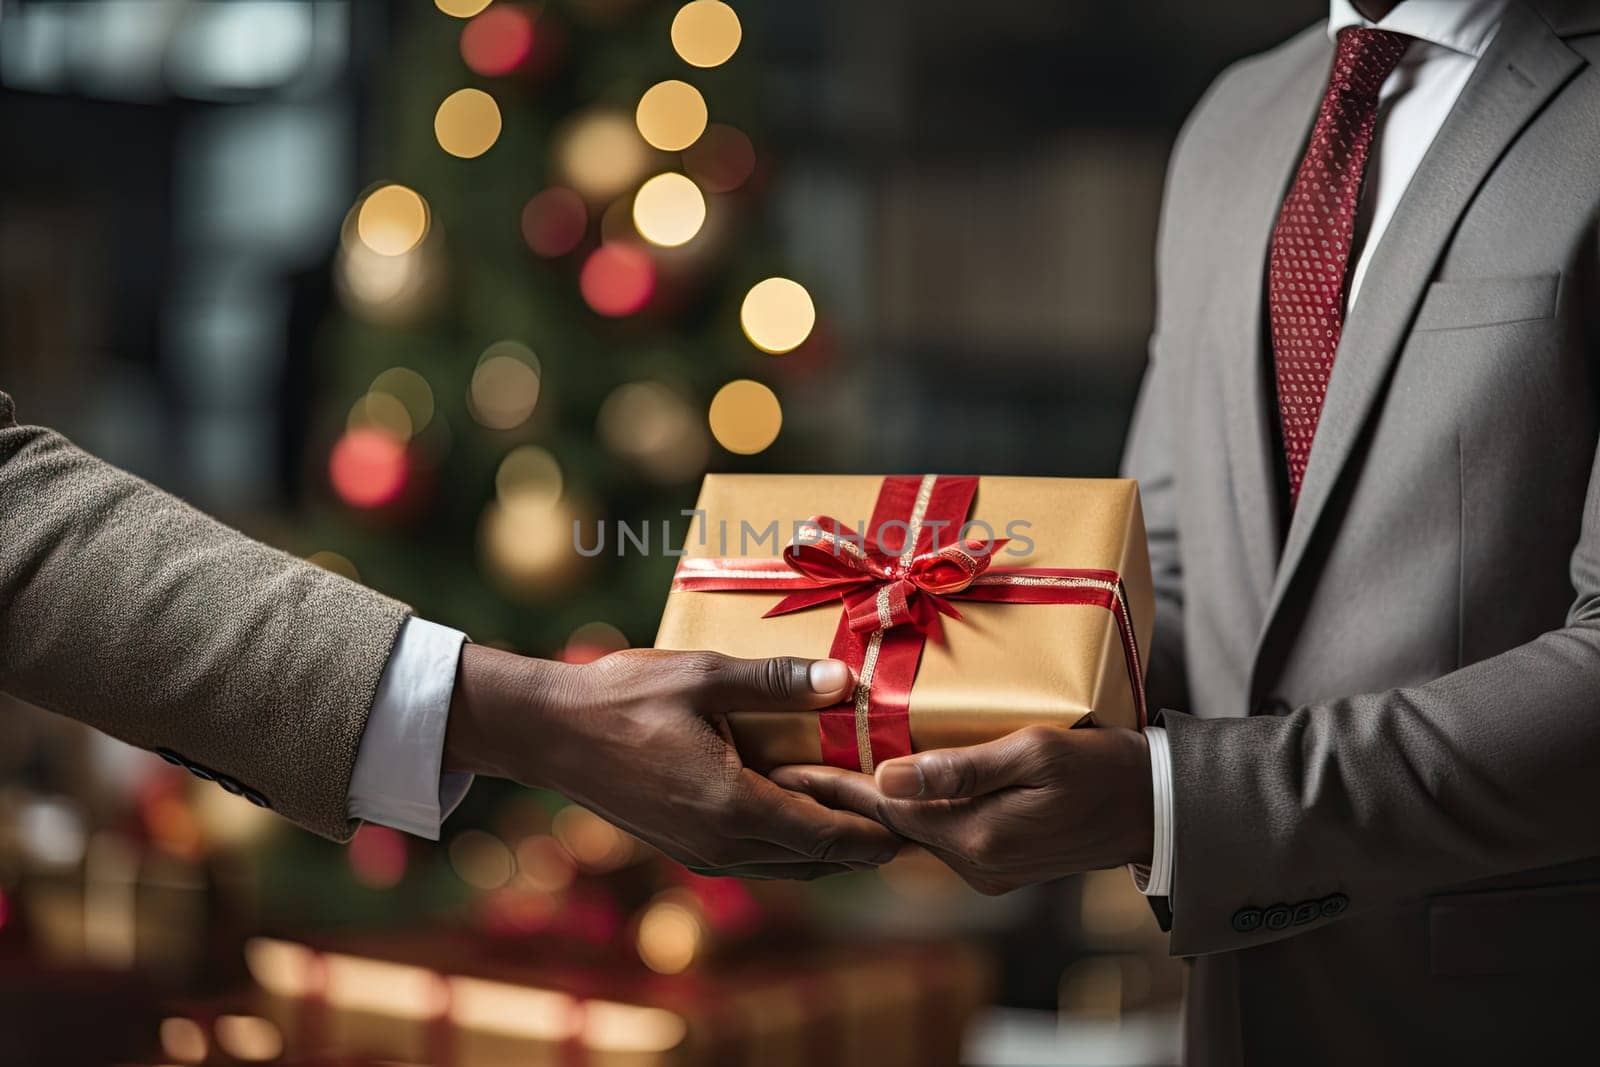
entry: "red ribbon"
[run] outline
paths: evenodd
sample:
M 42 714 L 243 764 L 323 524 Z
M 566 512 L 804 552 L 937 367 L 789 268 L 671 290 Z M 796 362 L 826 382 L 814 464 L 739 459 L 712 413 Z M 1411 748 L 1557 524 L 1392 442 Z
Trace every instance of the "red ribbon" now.
M 853 699 L 818 713 L 822 753 L 826 764 L 870 772 L 878 762 L 911 753 L 908 700 L 926 640 L 942 640 L 939 617 L 962 618 L 952 601 L 1095 605 L 1111 611 L 1118 625 L 1139 723 L 1145 723 L 1142 669 L 1121 578 L 1114 570 L 993 567 L 993 556 L 1006 540 L 965 537 L 962 527 L 978 486 L 978 477 L 925 476 L 885 477 L 865 537 L 832 518 L 818 515 L 803 524 L 780 558 L 684 558 L 678 569 L 673 589 L 692 591 L 786 591 L 765 618 L 840 600 L 844 607 L 829 655 L 852 666 L 859 680 Z

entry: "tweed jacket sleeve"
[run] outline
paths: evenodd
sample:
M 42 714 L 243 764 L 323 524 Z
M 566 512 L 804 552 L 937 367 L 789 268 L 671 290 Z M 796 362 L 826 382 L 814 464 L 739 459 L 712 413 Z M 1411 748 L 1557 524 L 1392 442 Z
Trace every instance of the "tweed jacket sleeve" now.
M 376 688 L 407 610 L 402 604 L 245 537 L 156 488 L 89 455 L 50 430 L 17 424 L 12 399 L 0 391 L 0 688 L 184 765 L 326 837 L 347 840 L 355 829 L 345 810 L 350 777 Z

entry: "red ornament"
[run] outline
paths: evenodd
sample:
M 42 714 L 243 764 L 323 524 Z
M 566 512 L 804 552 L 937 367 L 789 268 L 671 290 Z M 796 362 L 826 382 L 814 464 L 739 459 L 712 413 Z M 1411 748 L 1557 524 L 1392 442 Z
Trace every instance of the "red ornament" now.
M 588 220 L 587 207 L 581 196 L 574 191 L 563 187 L 552 187 L 539 192 L 526 203 L 521 216 L 521 228 L 524 239 L 531 250 L 544 258 L 555 258 L 571 252 L 582 240 L 587 230 Z
M 467 66 L 477 74 L 494 77 L 510 74 L 527 61 L 534 48 L 534 31 L 531 17 L 520 8 L 495 5 L 472 19 L 463 27 L 460 40 L 460 51 Z
M 613 242 L 603 244 L 589 255 L 580 272 L 580 289 L 585 300 L 596 313 L 609 317 L 624 317 L 637 313 L 648 304 L 656 289 L 656 271 L 653 259 L 640 248 L 632 244 Z
M 329 478 L 334 491 L 346 503 L 357 508 L 378 508 L 394 502 L 405 487 L 409 472 L 409 464 L 405 445 L 387 433 L 371 428 L 357 428 L 347 431 L 335 444 L 329 458 Z

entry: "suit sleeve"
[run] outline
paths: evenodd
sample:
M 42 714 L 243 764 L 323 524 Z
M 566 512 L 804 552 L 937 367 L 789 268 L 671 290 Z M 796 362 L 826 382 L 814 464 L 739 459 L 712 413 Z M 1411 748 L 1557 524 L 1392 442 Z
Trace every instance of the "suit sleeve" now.
M 17 696 L 204 771 L 318 834 L 343 841 L 355 830 L 346 810 L 347 793 L 360 741 L 381 675 L 408 609 L 386 597 L 258 543 L 209 518 L 162 491 L 82 452 L 56 433 L 15 423 L 10 399 L 0 392 L 0 686 Z
M 1297 708 L 1287 715 L 1203 720 L 1180 714 L 1166 714 L 1176 795 L 1176 867 L 1171 950 L 1184 956 L 1247 947 L 1322 926 L 1336 918 L 1455 884 L 1573 861 L 1600 853 L 1600 822 L 1594 818 L 1595 772 L 1600 750 L 1600 463 L 1599 456 L 1590 476 L 1582 528 L 1569 565 L 1575 596 L 1564 625 L 1516 648 L 1415 687 L 1360 694 Z

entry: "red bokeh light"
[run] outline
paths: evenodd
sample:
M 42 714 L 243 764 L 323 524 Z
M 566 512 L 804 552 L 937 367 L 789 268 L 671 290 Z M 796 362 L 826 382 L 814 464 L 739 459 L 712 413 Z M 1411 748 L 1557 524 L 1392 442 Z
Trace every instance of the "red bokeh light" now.
M 405 487 L 409 466 L 405 445 L 382 431 L 370 428 L 358 428 L 347 431 L 335 444 L 329 457 L 329 476 L 333 489 L 345 503 L 358 508 L 377 508 L 394 502 Z
M 0 930 L 5 927 L 10 918 L 10 907 L 8 899 L 3 892 L 0 892 Z
M 362 826 L 347 848 L 347 859 L 353 875 L 362 885 L 376 889 L 386 889 L 398 884 L 405 874 L 408 859 L 406 843 L 402 835 L 395 830 L 370 824 Z
M 654 262 L 646 252 L 633 244 L 607 243 L 594 250 L 583 265 L 580 276 L 580 289 L 585 300 L 595 312 L 610 317 L 622 317 L 634 314 L 646 306 L 654 293 L 656 285 L 656 272 Z
M 511 73 L 527 61 L 534 48 L 534 31 L 531 17 L 520 8 L 494 5 L 471 20 L 463 27 L 460 40 L 461 55 L 468 68 L 483 76 L 501 76 Z
M 530 249 L 542 257 L 555 258 L 571 252 L 582 240 L 587 230 L 588 218 L 587 208 L 581 196 L 573 190 L 562 187 L 553 187 L 541 191 L 528 201 L 522 212 L 521 227 L 523 236 Z
M 757 160 L 754 148 L 749 138 L 741 131 L 730 125 L 714 123 L 707 128 L 698 141 L 683 153 L 685 171 L 708 193 L 725 193 L 733 191 L 748 181 L 755 169 Z

